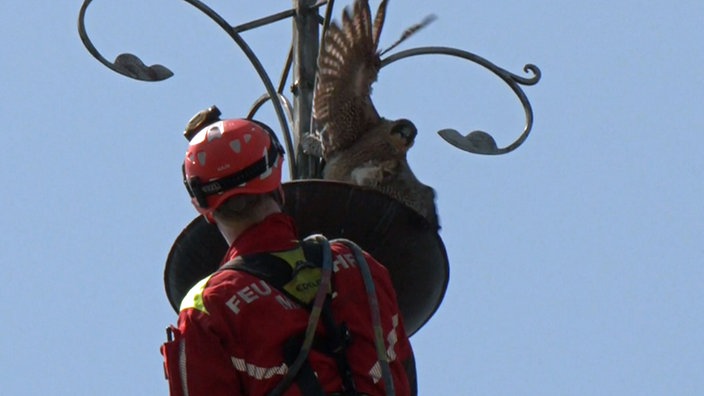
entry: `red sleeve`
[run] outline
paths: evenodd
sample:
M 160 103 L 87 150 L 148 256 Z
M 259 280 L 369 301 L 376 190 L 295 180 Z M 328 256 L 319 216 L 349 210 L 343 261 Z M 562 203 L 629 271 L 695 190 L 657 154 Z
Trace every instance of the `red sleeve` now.
M 356 320 L 346 321 L 357 340 L 364 339 L 368 345 L 362 346 L 351 345 L 348 351 L 348 358 L 356 371 L 358 391 L 364 393 L 375 394 L 383 389 L 383 380 L 374 345 L 374 335 L 368 301 L 361 273 L 361 268 L 354 268 L 348 264 L 353 260 L 353 253 L 345 247 L 334 244 L 333 249 L 336 255 L 337 273 L 344 281 L 337 284 L 338 289 L 343 296 L 339 296 L 340 304 L 349 306 L 352 300 L 358 305 L 359 313 L 348 313 Z M 409 378 L 409 374 L 414 375 L 406 369 L 413 363 L 413 351 L 407 335 L 399 308 L 395 291 L 388 270 L 367 252 L 363 254 L 373 278 L 380 314 L 383 340 L 393 379 L 396 395 L 405 396 L 413 394 L 413 384 L 416 378 Z M 349 317 L 342 317 L 343 321 Z
M 412 347 L 404 326 L 403 319 L 398 306 L 397 297 L 387 269 L 365 251 L 365 258 L 372 270 L 377 288 L 376 292 L 383 310 L 385 306 L 386 316 L 381 320 L 385 323 L 386 335 L 385 339 L 388 348 L 387 355 L 390 360 L 390 366 L 395 379 L 396 391 L 398 395 L 416 395 L 416 377 L 414 357 Z
M 179 316 L 178 329 L 173 329 L 173 340 L 163 345 L 162 350 L 165 360 L 165 368 L 169 384 L 171 396 L 180 396 L 184 395 L 195 396 L 205 395 L 209 396 L 232 395 L 242 395 L 240 384 L 229 353 L 225 350 L 224 341 L 227 333 L 217 312 L 208 312 L 204 303 L 189 306 L 184 302 Z

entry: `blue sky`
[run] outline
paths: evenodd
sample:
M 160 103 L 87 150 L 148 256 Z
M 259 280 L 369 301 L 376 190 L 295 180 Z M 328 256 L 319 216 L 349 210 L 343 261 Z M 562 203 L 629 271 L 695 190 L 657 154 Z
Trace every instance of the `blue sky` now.
M 446 58 L 413 58 L 382 69 L 373 97 L 379 113 L 390 118 L 411 118 L 419 128 L 419 136 L 409 158 L 418 178 L 436 189 L 444 242 L 451 262 L 451 279 L 443 304 L 433 318 L 412 339 L 417 356 L 421 394 L 508 395 L 704 395 L 704 160 L 700 152 L 704 144 L 704 42 L 701 31 L 704 7 L 701 1 L 483 2 L 391 0 L 381 46 L 393 42 L 407 26 L 434 12 L 439 19 L 399 49 L 430 45 L 458 47 L 481 56 L 518 75 L 527 62 L 541 67 L 543 78 L 537 85 L 525 88 L 536 116 L 532 135 L 519 150 L 501 157 L 482 157 L 457 150 L 435 135 L 438 129 L 487 130 L 505 147 L 523 128 L 522 109 L 506 85 L 479 66 Z M 165 257 L 179 232 L 195 215 L 180 181 L 180 166 L 186 142 L 180 135 L 186 122 L 196 111 L 216 103 L 226 116 L 241 117 L 264 90 L 241 52 L 219 28 L 185 2 L 161 0 L 95 0 L 88 11 L 87 29 L 97 48 L 110 60 L 123 51 L 139 55 L 147 64 L 162 63 L 176 73 L 164 83 L 141 83 L 113 73 L 93 59 L 80 43 L 75 25 L 81 1 L 30 1 L 5 3 L 0 19 L 0 108 L 3 118 L 4 164 L 0 250 L 2 325 L 0 332 L 0 388 L 5 395 L 132 395 L 167 394 L 158 348 L 175 316 L 165 297 L 162 280 Z M 278 76 L 289 41 L 289 21 L 244 34 L 273 76 Z M 287 1 L 247 2 L 216 0 L 207 3 L 234 25 L 290 7 Z

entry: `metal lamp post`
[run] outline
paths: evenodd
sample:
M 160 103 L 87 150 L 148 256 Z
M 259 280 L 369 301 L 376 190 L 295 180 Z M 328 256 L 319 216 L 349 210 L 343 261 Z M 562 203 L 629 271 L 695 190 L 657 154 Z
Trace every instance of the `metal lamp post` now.
M 320 38 L 324 36 L 333 14 L 334 0 L 292 0 L 292 8 L 238 25 L 232 25 L 200 0 L 184 0 L 207 16 L 227 33 L 245 55 L 259 76 L 265 92 L 254 100 L 247 117 L 253 117 L 264 104 L 272 103 L 287 150 L 291 182 L 284 185 L 287 198 L 286 211 L 294 217 L 302 234 L 323 233 L 330 237 L 345 237 L 356 241 L 388 267 L 399 298 L 399 303 L 409 334 L 414 333 L 429 319 L 441 303 L 449 279 L 449 266 L 444 246 L 436 230 L 424 223 L 418 214 L 380 192 L 347 184 L 321 181 L 321 159 L 304 153 L 302 139 L 313 130 L 312 106 L 315 87 Z M 500 147 L 489 133 L 477 130 L 465 135 L 453 129 L 441 129 L 438 134 L 453 146 L 471 153 L 489 155 L 505 154 L 516 149 L 527 139 L 533 124 L 532 108 L 522 87 L 536 84 L 541 76 L 539 68 L 529 63 L 524 67 L 527 77 L 514 74 L 473 53 L 449 47 L 421 47 L 398 52 L 382 59 L 381 67 L 410 57 L 427 55 L 456 57 L 480 65 L 501 79 L 517 96 L 525 113 L 525 126 L 518 138 L 507 147 Z M 166 294 L 176 310 L 180 300 L 194 283 L 215 270 L 227 247 L 216 228 L 197 217 L 184 229 L 175 242 L 167 259 L 165 274 Z M 293 21 L 293 41 L 276 87 L 254 52 L 239 33 L 288 19 Z M 103 57 L 91 42 L 85 28 L 86 11 L 93 0 L 84 0 L 78 18 L 79 35 L 86 48 L 98 61 L 119 74 L 141 81 L 161 81 L 172 76 L 173 72 L 163 65 L 145 65 L 137 56 L 128 53 L 120 54 L 112 63 Z M 292 74 L 291 91 L 294 100 L 289 100 L 284 91 Z

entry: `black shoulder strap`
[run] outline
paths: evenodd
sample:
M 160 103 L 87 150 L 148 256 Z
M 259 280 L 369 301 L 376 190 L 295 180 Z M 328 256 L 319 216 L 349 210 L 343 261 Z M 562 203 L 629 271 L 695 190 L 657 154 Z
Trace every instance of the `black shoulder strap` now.
M 313 300 L 320 282 L 320 269 L 322 265 L 322 248 L 318 243 L 311 241 L 302 241 L 299 247 L 288 251 L 280 252 L 261 253 L 239 256 L 223 265 L 219 270 L 238 270 L 248 273 L 265 281 L 290 298 L 304 306 L 308 306 Z
M 281 290 L 286 283 L 290 280 L 294 269 L 285 260 L 267 253 L 259 253 L 243 256 L 239 256 L 221 266 L 220 271 L 227 270 L 236 270 L 245 272 L 264 280 L 271 285 Z
M 295 249 L 285 252 L 262 253 L 239 256 L 223 265 L 220 270 L 236 270 L 248 273 L 265 281 L 287 296 L 305 307 L 309 307 L 318 289 L 322 264 L 322 246 L 314 241 L 302 241 L 297 249 L 302 249 L 302 255 L 306 261 L 292 262 L 291 257 L 296 257 Z M 336 324 L 330 306 L 331 302 L 328 296 L 323 306 L 322 319 L 328 336 L 323 349 L 335 359 L 342 379 L 345 395 L 355 395 L 356 393 L 351 371 L 345 355 L 345 349 L 350 340 L 350 335 L 346 326 Z M 297 383 L 305 395 L 325 395 L 310 365 L 306 362 L 299 372 Z M 291 364 L 299 353 L 302 341 L 293 336 L 287 344 L 285 352 L 287 364 Z M 298 293 L 298 287 L 306 289 Z

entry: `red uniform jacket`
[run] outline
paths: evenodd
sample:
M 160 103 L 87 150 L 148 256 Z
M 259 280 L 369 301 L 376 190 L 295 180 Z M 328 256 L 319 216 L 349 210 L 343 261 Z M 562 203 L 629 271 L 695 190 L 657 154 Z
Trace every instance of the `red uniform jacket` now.
M 198 283 L 184 299 L 181 305 L 177 329 L 173 329 L 174 339 L 162 347 L 172 396 L 265 395 L 281 381 L 288 368 L 284 360 L 284 344 L 293 337 L 305 334 L 309 312 L 261 279 L 242 271 L 229 270 L 217 272 Z M 337 322 L 347 324 L 352 340 L 345 351 L 358 392 L 370 395 L 384 395 L 384 387 L 374 343 L 370 309 L 361 273 L 350 249 L 343 244 L 332 244 L 333 260 L 333 288 L 332 311 Z M 412 359 L 412 352 L 397 304 L 395 293 L 386 269 L 370 256 L 365 253 L 375 283 L 380 309 L 384 340 L 397 396 L 410 395 L 409 382 L 402 362 Z M 229 249 L 223 263 L 239 255 L 290 250 L 298 246 L 296 231 L 291 218 L 283 214 L 275 214 L 242 233 Z M 342 381 L 334 359 L 313 349 L 307 358 L 326 394 L 342 390 Z M 295 381 L 284 395 L 302 395 Z

